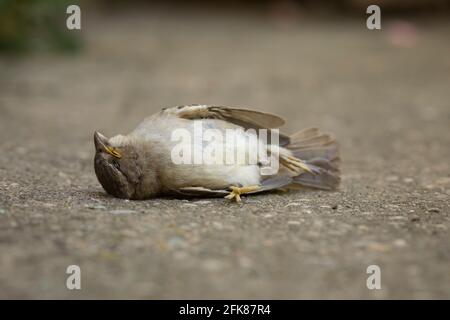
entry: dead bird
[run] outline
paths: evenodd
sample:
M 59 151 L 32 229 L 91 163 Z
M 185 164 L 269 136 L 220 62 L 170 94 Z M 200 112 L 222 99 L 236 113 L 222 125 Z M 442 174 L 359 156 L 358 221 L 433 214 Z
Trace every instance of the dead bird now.
M 271 134 L 284 124 L 284 120 L 276 115 L 252 110 L 227 107 L 200 105 L 191 105 L 167 108 L 147 118 L 133 131 L 127 135 L 118 135 L 108 139 L 97 131 L 94 135 L 95 149 L 95 172 L 99 181 L 107 193 L 118 198 L 141 200 L 165 195 L 188 197 L 224 197 L 241 201 L 241 194 L 253 194 L 270 190 L 303 187 L 309 187 L 327 190 L 336 189 L 340 182 L 338 143 L 331 135 L 321 133 L 317 128 L 310 128 L 291 135 L 278 134 L 276 143 L 270 140 L 260 143 L 260 133 L 263 128 Z M 174 156 L 184 156 L 184 160 L 195 158 L 205 145 L 205 141 L 196 139 L 198 125 L 224 135 L 230 130 L 235 130 L 231 139 L 210 139 L 209 146 L 219 150 L 237 151 L 246 156 L 244 162 L 226 163 L 215 162 L 211 163 L 174 161 Z M 262 161 L 249 161 L 249 153 L 262 149 L 267 150 L 267 154 L 279 160 L 279 169 L 270 174 L 264 173 Z M 191 139 L 181 141 L 174 139 L 174 130 L 191 135 Z M 258 138 L 258 143 L 248 143 L 249 137 Z

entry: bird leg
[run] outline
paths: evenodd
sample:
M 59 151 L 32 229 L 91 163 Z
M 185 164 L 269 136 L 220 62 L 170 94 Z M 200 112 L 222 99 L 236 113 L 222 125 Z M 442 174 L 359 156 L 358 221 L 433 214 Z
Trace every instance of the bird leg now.
M 259 190 L 260 188 L 260 186 L 252 186 L 242 187 L 230 186 L 231 192 L 224 198 L 232 200 L 234 199 L 237 202 L 241 202 L 241 200 L 240 195 L 254 191 Z

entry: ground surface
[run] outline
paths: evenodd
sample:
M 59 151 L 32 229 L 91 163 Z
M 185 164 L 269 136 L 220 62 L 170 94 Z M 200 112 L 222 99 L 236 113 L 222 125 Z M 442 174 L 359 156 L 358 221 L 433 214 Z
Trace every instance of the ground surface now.
M 418 23 L 417 43 L 411 47 L 397 47 L 388 42 L 387 29 L 371 32 L 364 28 L 364 21 L 307 22 L 285 27 L 255 18 L 223 17 L 197 19 L 164 14 L 120 15 L 97 19 L 87 14 L 83 32 L 87 44 L 84 53 L 70 57 L 39 55 L 15 60 L 3 58 L 0 62 L 0 140 L 0 298 L 450 298 L 450 165 L 450 56 L 449 25 L 439 21 Z M 278 193 L 245 198 L 241 205 L 219 199 L 187 200 L 159 199 L 133 203 L 106 196 L 93 173 L 93 133 L 96 128 L 109 135 L 130 131 L 141 119 L 165 106 L 198 103 L 250 106 L 277 113 L 287 119 L 286 133 L 315 124 L 337 135 L 342 145 L 343 181 L 340 192 L 310 191 L 284 194 Z M 68 291 L 65 286 L 67 265 L 78 264 L 82 271 L 82 291 Z M 381 266 L 383 289 L 370 291 L 366 286 L 366 267 L 372 264 Z

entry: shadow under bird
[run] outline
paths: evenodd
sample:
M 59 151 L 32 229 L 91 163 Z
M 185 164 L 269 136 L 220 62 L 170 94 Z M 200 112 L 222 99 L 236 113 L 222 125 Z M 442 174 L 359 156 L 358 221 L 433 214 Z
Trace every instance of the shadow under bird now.
M 223 197 L 240 201 L 241 194 L 253 194 L 278 189 L 294 189 L 300 187 L 309 187 L 327 190 L 336 189 L 340 184 L 339 157 L 338 143 L 331 135 L 321 133 L 317 128 L 305 129 L 290 136 L 279 134 L 277 146 L 269 141 L 262 144 L 268 154 L 275 154 L 279 161 L 279 169 L 273 174 L 262 174 L 261 164 L 248 161 L 232 164 L 221 163 L 203 164 L 176 164 L 172 159 L 172 152 L 179 142 L 172 140 L 173 130 L 181 128 L 195 136 L 195 126 L 201 124 L 203 128 L 213 129 L 224 134 L 229 129 L 236 129 L 233 144 L 228 140 L 213 140 L 209 143 L 221 150 L 233 148 L 247 155 L 262 146 L 258 144 L 239 143 L 248 141 L 248 131 L 257 136 L 262 129 L 276 129 L 284 124 L 284 120 L 276 115 L 252 110 L 227 107 L 197 105 L 167 108 L 147 118 L 133 131 L 127 135 L 118 135 L 108 139 L 97 131 L 94 135 L 95 149 L 95 172 L 99 181 L 108 194 L 119 198 L 130 199 L 147 199 L 159 196 L 194 197 Z M 192 141 L 188 141 L 189 147 L 192 147 Z

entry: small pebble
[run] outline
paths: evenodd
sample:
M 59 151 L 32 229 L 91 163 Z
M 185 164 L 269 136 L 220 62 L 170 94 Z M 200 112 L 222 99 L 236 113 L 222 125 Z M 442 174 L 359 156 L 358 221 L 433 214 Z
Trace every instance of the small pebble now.
M 407 220 L 407 217 L 399 215 L 395 215 L 397 216 L 391 216 L 390 215 L 389 220 Z
M 360 231 L 367 231 L 370 229 L 365 225 L 359 225 L 358 228 Z
M 183 203 L 182 206 L 184 207 L 188 207 L 192 208 L 197 207 L 197 205 L 192 203 Z
M 61 171 L 59 173 L 58 171 L 58 176 L 62 178 L 68 178 L 68 175 L 65 173 Z
M 296 206 L 300 206 L 303 204 L 296 202 L 290 202 L 292 203 L 288 203 L 288 204 L 284 206 L 287 207 Z
M 206 204 L 210 204 L 213 202 L 205 200 L 201 200 L 199 201 L 195 201 L 195 204 L 206 205 Z
M 401 239 L 396 239 L 394 242 L 394 246 L 401 248 L 406 246 L 407 244 L 405 240 Z
M 222 223 L 220 222 L 215 221 L 211 224 L 217 229 L 220 230 L 224 229 L 224 227 Z
M 182 248 L 186 247 L 186 242 L 180 237 L 176 236 L 169 239 L 168 242 L 169 247 L 173 249 Z
M 98 204 L 86 204 L 85 207 L 89 209 L 96 210 L 106 210 L 106 207 L 104 205 Z
M 290 230 L 294 230 L 294 231 L 299 229 L 301 224 L 299 221 L 288 221 L 288 223 L 287 223 Z
M 381 243 L 371 243 L 368 245 L 368 249 L 372 251 L 383 252 L 389 251 L 390 247 L 386 245 Z
M 112 214 L 116 215 L 120 215 L 133 214 L 137 212 L 134 210 L 125 210 L 127 209 L 123 210 L 119 209 L 120 210 L 113 210 L 109 212 Z
M 6 210 L 1 208 L 0 209 L 0 214 L 2 214 L 6 213 Z

